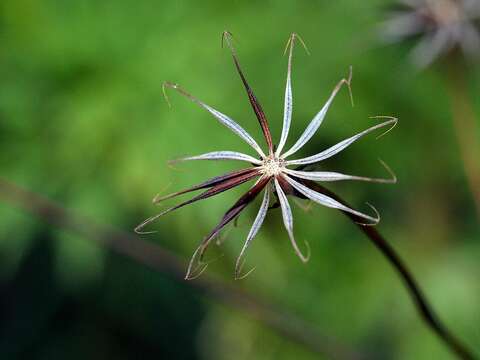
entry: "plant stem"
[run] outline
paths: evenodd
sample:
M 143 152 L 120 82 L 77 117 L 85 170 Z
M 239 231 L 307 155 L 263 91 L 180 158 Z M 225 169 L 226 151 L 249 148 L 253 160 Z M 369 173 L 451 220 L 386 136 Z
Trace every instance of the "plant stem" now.
M 476 125 L 475 115 L 468 89 L 468 82 L 466 76 L 468 68 L 463 60 L 458 56 L 452 55 L 445 61 L 446 73 L 446 80 L 451 106 L 454 126 L 465 173 L 469 187 L 474 199 L 478 218 L 480 219 L 480 162 L 479 158 L 480 150 L 480 145 L 477 137 L 479 130 Z
M 53 226 L 66 229 L 86 237 L 112 250 L 160 273 L 166 274 L 185 285 L 191 287 L 218 302 L 242 311 L 249 316 L 256 319 L 291 341 L 299 344 L 315 353 L 321 354 L 327 358 L 332 359 L 360 360 L 372 357 L 347 348 L 328 336 L 321 334 L 310 325 L 295 315 L 277 306 L 270 304 L 247 292 L 206 275 L 194 281 L 184 281 L 184 275 L 186 263 L 167 250 L 157 245 L 147 242 L 132 234 L 124 232 L 107 225 L 101 225 L 79 215 L 40 195 L 22 188 L 0 177 L 0 200 L 23 210 Z
M 400 276 L 416 307 L 424 322 L 444 343 L 449 349 L 461 359 L 466 360 L 475 360 L 474 355 L 468 348 L 453 335 L 439 319 L 411 272 L 400 257 L 393 248 L 381 235 L 374 226 L 366 226 L 361 224 L 364 220 L 348 212 L 342 212 L 353 221 L 356 225 L 369 239 L 383 255 L 384 255 Z M 310 188 L 329 196 L 350 207 L 345 201 L 329 190 L 318 184 L 308 180 L 304 180 Z
M 52 225 L 78 233 L 103 245 L 120 254 L 128 257 L 159 272 L 170 275 L 174 279 L 190 286 L 221 303 L 243 311 L 292 341 L 301 344 L 312 351 L 334 359 L 362 359 L 371 358 L 340 345 L 327 336 L 321 336 L 309 325 L 296 316 L 262 301 L 248 293 L 211 277 L 204 276 L 194 281 L 184 282 L 185 262 L 180 260 L 173 254 L 157 245 L 144 241 L 130 233 L 126 233 L 106 225 L 99 225 L 64 208 L 48 199 L 0 178 L 0 199 L 35 216 Z M 361 225 L 360 219 L 350 213 L 344 212 L 373 243 L 394 267 L 401 277 L 414 303 L 427 326 L 441 339 L 450 350 L 463 360 L 475 360 L 474 356 L 440 321 L 427 300 L 410 271 L 395 251 L 374 227 Z M 331 191 L 313 182 L 305 180 L 310 187 L 335 199 L 348 206 L 348 204 Z

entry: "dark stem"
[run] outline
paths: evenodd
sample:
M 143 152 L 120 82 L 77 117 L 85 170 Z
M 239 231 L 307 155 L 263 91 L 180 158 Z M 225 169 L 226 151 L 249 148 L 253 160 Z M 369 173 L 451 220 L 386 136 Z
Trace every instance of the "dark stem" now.
M 437 334 L 447 347 L 461 359 L 467 360 L 471 360 L 475 359 L 471 351 L 450 332 L 440 320 L 427 299 L 421 290 L 417 282 L 411 272 L 390 244 L 381 235 L 374 226 L 366 226 L 361 224 L 364 220 L 348 212 L 342 212 L 349 217 L 387 259 L 399 274 L 407 289 L 419 313 L 426 324 L 435 334 Z M 314 190 L 329 196 L 342 203 L 350 207 L 343 199 L 339 198 L 336 194 L 316 183 L 308 180 L 303 180 L 304 183 Z
M 235 66 L 243 84 L 248 96 L 249 100 L 259 122 L 263 133 L 266 140 L 269 151 L 269 155 L 273 155 L 273 143 L 271 134 L 267 119 L 261 105 L 256 97 L 253 92 L 245 77 L 240 65 L 236 51 L 232 43 L 232 34 L 226 30 L 222 35 L 222 47 L 223 45 L 223 41 L 225 41 L 231 52 L 234 62 Z
M 22 188 L 0 177 L 0 201 L 7 203 L 32 215 L 53 226 L 65 229 L 81 235 L 158 272 L 165 274 L 187 286 L 191 287 L 215 301 L 241 311 L 272 329 L 289 340 L 303 346 L 313 352 L 320 354 L 330 359 L 345 359 L 350 360 L 371 359 L 372 357 L 352 350 L 329 337 L 321 334 L 309 324 L 286 310 L 262 300 L 255 296 L 238 288 L 209 276 L 204 276 L 194 281 L 183 281 L 186 263 L 167 250 L 155 244 L 147 242 L 132 234 L 117 229 L 107 225 L 100 225 L 89 219 L 79 215 L 40 195 Z

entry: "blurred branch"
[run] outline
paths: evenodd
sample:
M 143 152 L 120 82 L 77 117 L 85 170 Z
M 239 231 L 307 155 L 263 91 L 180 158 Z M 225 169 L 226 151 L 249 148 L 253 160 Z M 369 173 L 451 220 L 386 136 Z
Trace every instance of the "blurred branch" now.
M 452 334 L 440 320 L 427 299 L 421 290 L 417 282 L 411 272 L 400 257 L 393 248 L 381 235 L 374 226 L 365 226 L 361 224 L 364 220 L 348 212 L 342 212 L 349 217 L 387 259 L 400 276 L 406 287 L 418 311 L 426 325 L 442 340 L 447 347 L 461 359 L 467 360 L 471 360 L 475 359 L 469 349 Z M 340 198 L 334 193 L 320 185 L 311 181 L 304 180 L 309 186 L 317 191 L 329 196 L 350 207 L 344 200 Z
M 465 173 L 470 190 L 473 196 L 476 208 L 478 219 L 480 219 L 480 162 L 478 158 L 480 151 L 480 145 L 477 137 L 478 131 L 472 101 L 469 96 L 467 74 L 468 69 L 463 59 L 459 56 L 452 55 L 446 60 L 444 64 L 446 68 L 445 76 L 451 105 L 454 126 Z
M 184 285 L 192 287 L 214 300 L 244 312 L 293 342 L 299 343 L 314 352 L 325 356 L 330 359 L 366 359 L 367 357 L 349 349 L 325 335 L 321 335 L 308 324 L 296 316 L 280 308 L 267 303 L 242 290 L 208 276 L 204 276 L 194 281 L 184 281 L 185 262 L 179 259 L 172 253 L 157 245 L 145 241 L 132 234 L 124 232 L 107 225 L 101 225 L 64 208 L 58 204 L 40 195 L 22 188 L 0 177 L 0 200 L 25 211 L 56 227 L 65 229 L 84 236 L 101 244 L 120 254 L 130 258 L 159 272 L 167 274 Z

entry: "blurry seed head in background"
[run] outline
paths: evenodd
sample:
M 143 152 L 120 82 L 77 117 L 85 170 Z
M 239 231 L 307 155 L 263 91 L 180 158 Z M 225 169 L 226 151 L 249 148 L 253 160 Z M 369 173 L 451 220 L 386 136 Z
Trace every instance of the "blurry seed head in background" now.
M 380 36 L 383 41 L 389 43 L 397 43 L 411 38 L 417 41 L 410 55 L 414 64 L 420 68 L 425 68 L 441 56 L 457 50 L 468 58 L 478 58 L 480 51 L 480 0 L 398 0 L 396 6 L 388 11 L 388 19 L 380 25 Z

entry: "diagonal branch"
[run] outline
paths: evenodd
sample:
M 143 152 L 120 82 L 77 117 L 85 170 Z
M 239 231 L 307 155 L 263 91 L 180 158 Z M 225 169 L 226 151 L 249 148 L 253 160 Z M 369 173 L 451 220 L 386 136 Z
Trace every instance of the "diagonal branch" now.
M 341 211 L 353 221 L 356 225 L 369 239 L 386 258 L 399 274 L 424 322 L 444 343 L 447 347 L 461 359 L 466 360 L 475 360 L 474 356 L 467 347 L 449 331 L 445 325 L 440 320 L 422 291 L 412 273 L 392 247 L 377 230 L 375 226 L 365 226 L 359 223 L 362 219 L 354 214 L 346 211 Z M 338 201 L 347 206 L 349 205 L 334 193 L 320 185 L 310 180 L 301 180 L 305 185 Z
M 445 63 L 445 79 L 450 100 L 455 133 L 458 142 L 459 150 L 467 182 L 475 204 L 478 219 L 480 220 L 480 167 L 478 159 L 478 155 L 480 150 L 480 144 L 478 120 L 475 116 L 475 110 L 469 93 L 468 84 L 468 72 L 461 60 L 451 55 Z
M 101 225 L 77 214 L 42 196 L 22 188 L 0 177 L 0 201 L 22 210 L 53 226 L 71 231 L 100 244 L 119 254 L 183 283 L 216 302 L 241 311 L 293 342 L 301 345 L 313 352 L 331 359 L 362 360 L 372 357 L 352 350 L 338 343 L 328 336 L 321 334 L 308 323 L 279 307 L 268 303 L 249 293 L 231 285 L 208 276 L 204 276 L 195 281 L 184 282 L 185 262 L 167 250 L 157 245 L 145 241 L 132 234 L 124 232 L 107 225 Z

